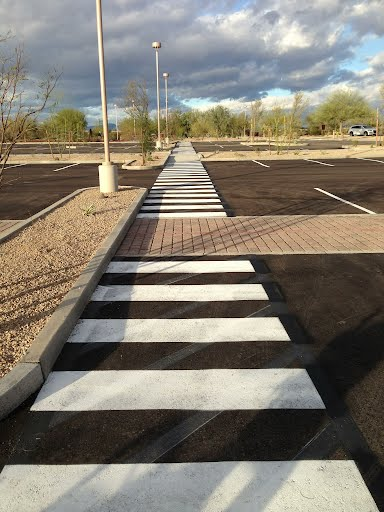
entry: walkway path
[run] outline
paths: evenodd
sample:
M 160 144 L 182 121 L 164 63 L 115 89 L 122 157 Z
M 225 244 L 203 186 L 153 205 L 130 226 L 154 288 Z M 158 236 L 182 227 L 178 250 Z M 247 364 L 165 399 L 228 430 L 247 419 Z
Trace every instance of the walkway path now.
M 139 213 L 137 218 L 153 218 L 151 219 L 170 217 L 225 217 L 226 213 L 216 190 L 206 170 L 199 161 L 191 143 L 184 142 L 177 145 L 169 158 L 165 167 L 158 177 Z

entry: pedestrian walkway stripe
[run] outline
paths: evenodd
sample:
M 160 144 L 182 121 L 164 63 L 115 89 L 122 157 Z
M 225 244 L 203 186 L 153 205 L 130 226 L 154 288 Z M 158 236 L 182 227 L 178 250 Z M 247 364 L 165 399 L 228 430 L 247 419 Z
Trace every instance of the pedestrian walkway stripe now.
M 197 261 L 186 261 L 168 260 L 160 259 L 162 260 L 138 261 L 112 261 L 107 268 L 106 273 L 195 273 L 199 274 L 210 273 L 246 273 L 255 272 L 253 267 L 249 260 L 219 260 Z
M 0 486 L 3 508 L 8 512 L 27 510 L 31 512 L 40 512 L 42 503 L 45 510 L 52 512 L 90 510 L 94 512 L 103 512 L 107 509 L 115 512 L 127 512 L 127 505 L 136 512 L 196 511 L 217 512 L 247 512 L 254 511 L 281 512 L 291 504 L 296 512 L 365 511 L 375 512 L 379 510 L 369 492 L 354 462 L 349 460 L 306 460 L 302 461 L 244 461 L 180 463 L 127 464 L 35 465 L 10 465 L 3 470 Z
M 179 212 L 171 213 L 160 212 L 158 213 L 139 213 L 136 218 L 150 218 L 154 219 L 159 218 L 182 218 L 197 217 L 201 218 L 212 217 L 227 217 L 226 212 L 187 212 L 183 213 Z
M 166 191 L 152 191 L 148 194 L 147 198 L 154 197 L 189 197 L 194 198 L 194 197 L 198 198 L 205 197 L 218 197 L 218 194 L 214 191 L 207 191 L 198 190 L 194 192 L 193 191 L 177 190 L 173 190 L 169 191 L 165 190 Z
M 174 197 L 169 199 L 160 198 L 158 199 L 152 199 L 152 195 L 151 198 L 146 200 L 143 205 L 145 207 L 146 205 L 163 204 L 171 204 L 180 203 L 189 204 L 208 203 L 221 203 L 220 199 L 216 198 L 217 199 L 207 198 L 198 198 L 198 197 L 186 199 Z
M 197 301 L 227 301 L 250 300 L 254 301 L 270 299 L 261 284 L 233 284 L 207 285 L 203 286 L 199 285 L 182 285 L 172 284 L 170 285 L 122 285 L 100 286 L 97 287 L 91 298 L 92 301 Z
M 325 406 L 305 369 L 288 369 L 225 369 L 203 370 L 117 370 L 52 372 L 43 386 L 31 409 L 33 411 L 148 410 L 232 410 L 289 409 L 324 409 Z
M 219 210 L 224 209 L 222 205 L 218 205 L 214 204 L 210 205 L 200 204 L 193 204 L 189 205 L 177 204 L 172 205 L 148 206 L 143 205 L 141 211 L 151 211 L 174 210 L 176 211 L 181 210 L 187 210 L 191 211 L 198 210 L 207 210 L 207 209 L 211 210 L 215 209 Z
M 80 319 L 69 338 L 68 343 L 117 343 L 121 342 L 150 343 L 155 342 L 166 343 L 207 343 L 253 341 L 291 341 L 279 318 L 275 317 L 256 317 L 254 318 L 222 318 L 142 319 Z
M 356 208 L 366 212 L 366 213 L 371 214 L 375 214 L 377 213 L 370 210 L 341 198 L 341 197 L 334 195 L 320 188 L 316 188 L 314 189 L 322 193 L 340 201 Z

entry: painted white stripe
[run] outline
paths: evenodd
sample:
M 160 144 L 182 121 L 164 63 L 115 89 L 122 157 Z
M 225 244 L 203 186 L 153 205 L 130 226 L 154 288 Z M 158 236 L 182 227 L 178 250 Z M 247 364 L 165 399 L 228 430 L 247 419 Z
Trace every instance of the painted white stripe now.
M 216 199 L 202 198 L 200 199 L 196 198 L 192 199 L 176 198 L 166 199 L 161 198 L 157 199 L 148 199 L 144 202 L 143 206 L 149 205 L 153 205 L 158 204 L 156 205 L 165 204 L 173 204 L 177 203 L 184 204 L 209 203 L 220 203 L 220 199 Z
M 257 164 L 265 167 L 270 168 L 270 166 L 263 163 L 259 161 L 253 160 L 251 161 Z
M 375 214 L 377 213 L 370 210 L 360 206 L 356 204 L 343 199 L 338 196 L 332 194 L 324 190 L 319 188 L 315 188 L 315 190 L 316 190 L 331 197 L 349 205 L 359 209 L 366 212 L 367 213 L 371 214 Z
M 254 273 L 255 271 L 249 260 L 202 260 L 198 261 L 156 260 L 151 260 L 147 261 L 112 261 L 107 268 L 106 273 L 195 273 L 199 274 L 212 273 L 226 273 L 230 272 L 243 273 Z
M 210 180 L 202 180 L 198 179 L 200 180 L 192 180 L 188 181 L 184 180 L 176 180 L 172 181 L 166 180 L 156 180 L 155 183 L 156 187 L 158 185 L 188 185 L 192 186 L 197 185 L 208 185 L 212 183 Z
M 163 512 L 176 511 L 195 512 L 199 511 L 210 512 L 281 512 L 288 509 L 297 512 L 379 512 L 353 460 L 306 460 L 302 461 L 240 461 L 185 463 L 126 464 L 38 465 L 7 465 L 1 474 L 0 489 L 3 510 L 9 512 L 39 512 L 43 509 L 52 512 L 81 512 L 88 510 L 95 512 L 127 512 Z
M 194 185 L 188 184 L 190 185 L 170 185 L 166 187 L 163 185 L 154 185 L 151 190 L 180 190 L 178 189 L 185 190 L 189 190 L 191 191 L 199 189 L 200 190 L 212 191 L 213 188 L 214 190 L 214 185 Z
M 18 164 L 9 166 L 3 169 L 6 170 L 12 168 L 23 166 L 27 165 L 27 163 L 21 163 L 23 164 Z
M 79 411 L 102 410 L 211 410 L 300 409 L 324 409 L 324 404 L 305 369 L 224 369 L 202 370 L 133 370 L 77 371 L 51 372 L 31 408 L 32 411 Z
M 261 284 L 228 284 L 212 285 L 203 286 L 199 285 L 122 285 L 98 286 L 92 296 L 90 301 L 194 301 L 198 302 L 203 301 L 211 301 L 268 300 L 270 299 Z
M 334 166 L 334 164 L 331 164 L 315 160 L 309 159 L 302 159 L 305 161 L 311 162 L 327 166 Z
M 211 318 L 171 319 L 80 319 L 68 339 L 68 343 L 105 342 L 115 343 L 122 342 L 135 342 L 140 343 L 163 342 L 206 343 L 248 341 L 289 341 L 290 339 L 281 322 L 277 317 L 258 317 L 254 318 Z
M 201 204 L 197 204 L 185 205 L 181 204 L 177 205 L 160 205 L 154 206 L 147 206 L 143 205 L 141 210 L 153 211 L 172 210 L 176 211 L 181 210 L 187 210 L 191 211 L 196 210 L 221 210 L 225 208 L 220 204 L 207 205 Z
M 165 178 L 163 177 L 172 178 L 189 178 L 204 177 L 208 177 L 210 176 L 206 173 L 161 173 L 158 178 Z
M 368 158 L 356 157 L 354 158 L 357 159 L 362 160 L 375 162 L 379 163 L 384 164 L 384 161 L 380 160 L 372 159 Z
M 57 172 L 71 167 L 79 165 L 79 163 L 74 163 L 76 164 L 73 164 L 63 167 L 53 170 L 52 172 Z
M 150 192 L 147 197 L 148 199 L 153 198 L 176 199 L 187 198 L 191 199 L 202 200 L 205 198 L 218 198 L 219 196 L 215 193 L 198 194 L 182 193 L 178 194 L 180 193 L 165 192 L 161 194 L 153 193 Z
M 218 212 L 188 212 L 184 213 L 178 212 L 173 213 L 139 213 L 135 218 L 154 218 L 152 219 L 161 218 L 184 218 L 197 217 L 201 218 L 212 217 L 227 217 L 226 213 Z

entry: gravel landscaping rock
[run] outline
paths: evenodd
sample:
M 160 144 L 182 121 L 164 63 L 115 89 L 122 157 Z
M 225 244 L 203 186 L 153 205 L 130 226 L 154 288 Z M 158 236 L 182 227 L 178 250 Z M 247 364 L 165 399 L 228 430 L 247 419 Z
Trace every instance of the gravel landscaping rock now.
M 101 195 L 98 189 L 92 189 L 83 192 L 61 207 L 36 222 L 0 246 L 0 264 L 2 269 L 0 279 L 0 377 L 4 376 L 24 355 L 37 335 L 77 278 L 103 240 L 111 231 L 121 216 L 139 193 L 134 189 L 125 189 L 105 197 Z

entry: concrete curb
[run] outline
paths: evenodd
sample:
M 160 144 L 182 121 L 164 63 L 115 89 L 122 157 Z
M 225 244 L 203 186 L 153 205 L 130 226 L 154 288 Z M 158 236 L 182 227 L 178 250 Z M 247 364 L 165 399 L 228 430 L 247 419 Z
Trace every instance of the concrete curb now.
M 147 189 L 139 189 L 141 193 L 130 206 L 127 211 L 121 218 L 111 233 L 103 242 L 93 257 L 52 315 L 45 326 L 40 332 L 25 356 L 11 371 L 0 380 L 0 420 L 5 417 L 23 402 L 43 384 L 52 368 L 63 346 L 78 320 L 85 306 L 88 302 L 97 284 L 114 254 L 134 220 L 148 193 Z
M 19 222 L 3 232 L 3 233 L 0 237 L 0 244 L 37 220 L 43 217 L 55 209 L 64 204 L 74 197 L 82 192 L 96 187 L 89 187 L 85 188 L 79 189 L 68 195 L 32 216 L 24 220 L 20 220 Z

